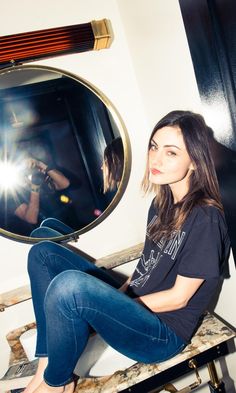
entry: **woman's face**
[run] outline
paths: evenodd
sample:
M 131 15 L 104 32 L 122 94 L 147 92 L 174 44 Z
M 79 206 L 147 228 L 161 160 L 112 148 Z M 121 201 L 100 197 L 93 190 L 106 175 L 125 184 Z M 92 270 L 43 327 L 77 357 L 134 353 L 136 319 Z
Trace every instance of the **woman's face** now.
M 101 166 L 101 170 L 103 171 L 103 178 L 107 178 L 108 176 L 108 172 L 109 174 L 108 169 L 108 165 L 107 160 L 108 159 L 104 158 Z
M 158 185 L 169 185 L 171 188 L 175 198 L 178 200 L 178 195 L 183 194 L 182 197 L 188 192 L 188 183 L 190 174 L 193 169 L 193 165 L 187 152 L 181 130 L 177 127 L 166 126 L 158 130 L 154 135 L 151 141 L 149 152 L 149 179 L 151 183 Z

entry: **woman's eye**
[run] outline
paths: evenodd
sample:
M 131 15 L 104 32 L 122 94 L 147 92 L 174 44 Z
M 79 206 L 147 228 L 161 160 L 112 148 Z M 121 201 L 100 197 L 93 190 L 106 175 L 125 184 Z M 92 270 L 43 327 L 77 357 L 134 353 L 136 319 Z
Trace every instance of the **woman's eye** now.
M 176 156 L 176 153 L 173 151 L 167 151 L 167 155 L 170 156 Z
M 150 150 L 152 151 L 156 151 L 158 149 L 156 145 L 152 144 L 150 146 Z

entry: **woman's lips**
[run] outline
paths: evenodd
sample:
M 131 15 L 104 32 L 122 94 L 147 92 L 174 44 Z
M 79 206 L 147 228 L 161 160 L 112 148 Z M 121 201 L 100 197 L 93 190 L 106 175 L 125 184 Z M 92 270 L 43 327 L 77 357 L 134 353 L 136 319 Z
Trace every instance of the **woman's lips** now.
M 150 170 L 153 175 L 157 175 L 163 173 L 157 169 L 153 168 L 150 169 L 152 170 Z

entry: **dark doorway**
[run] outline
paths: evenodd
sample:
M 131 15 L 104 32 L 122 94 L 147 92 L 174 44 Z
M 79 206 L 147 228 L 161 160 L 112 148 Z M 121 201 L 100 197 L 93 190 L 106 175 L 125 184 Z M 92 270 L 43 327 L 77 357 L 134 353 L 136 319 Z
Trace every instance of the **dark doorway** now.
M 231 241 L 234 258 L 236 262 L 236 147 L 236 34 L 236 0 L 179 0 L 194 69 L 199 91 L 203 105 L 203 109 L 205 108 L 213 114 L 216 125 L 213 130 L 215 138 L 212 148 L 216 168 Z

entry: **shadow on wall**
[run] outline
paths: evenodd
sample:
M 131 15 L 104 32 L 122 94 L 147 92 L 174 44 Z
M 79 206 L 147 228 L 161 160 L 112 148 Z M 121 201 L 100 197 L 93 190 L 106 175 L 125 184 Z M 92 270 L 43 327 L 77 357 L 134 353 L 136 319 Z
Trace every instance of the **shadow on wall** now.
M 211 150 L 213 157 L 214 161 L 219 184 L 222 201 L 224 208 L 225 215 L 228 228 L 234 260 L 236 265 L 236 195 L 235 179 L 236 177 L 236 152 L 228 148 L 224 145 L 218 142 L 214 137 L 213 131 L 209 128 L 210 133 L 212 137 L 210 140 Z M 218 287 L 209 305 L 208 311 L 214 312 L 216 305 L 217 305 L 222 288 L 225 279 L 229 279 L 230 277 L 229 260 L 225 265 Z
M 236 188 L 235 184 L 236 172 L 236 152 L 219 143 L 213 137 L 211 140 L 211 148 L 214 160 L 221 193 L 222 200 L 224 207 L 225 214 L 228 227 L 234 259 L 236 261 L 236 200 Z

